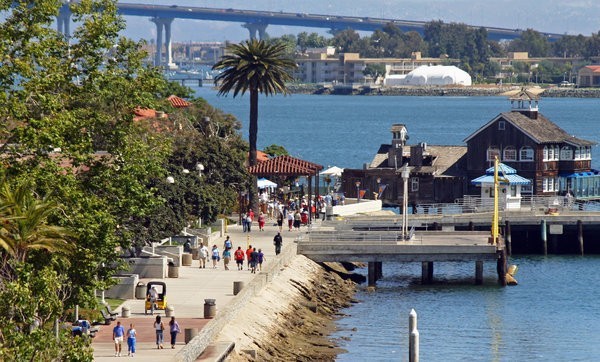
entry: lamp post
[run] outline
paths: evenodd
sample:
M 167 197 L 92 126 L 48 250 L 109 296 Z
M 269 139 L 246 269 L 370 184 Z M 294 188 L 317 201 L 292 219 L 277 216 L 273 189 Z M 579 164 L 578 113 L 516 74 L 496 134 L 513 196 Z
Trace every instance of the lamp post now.
M 377 194 L 376 199 L 380 199 L 381 197 L 380 190 L 381 190 L 380 188 L 381 178 L 379 177 L 378 176 L 376 180 L 377 184 Z
M 361 202 L 360 201 L 360 188 L 361 182 L 357 180 L 355 183 L 357 194 L 357 203 Z
M 406 163 L 402 169 L 401 176 L 403 180 L 403 217 L 402 234 L 403 240 L 407 240 L 408 234 L 408 217 L 407 213 L 408 199 L 408 180 L 410 176 L 410 171 Z
M 202 177 L 202 172 L 203 172 L 205 168 L 203 164 L 201 163 L 197 163 L 195 167 L 199 174 L 199 177 Z

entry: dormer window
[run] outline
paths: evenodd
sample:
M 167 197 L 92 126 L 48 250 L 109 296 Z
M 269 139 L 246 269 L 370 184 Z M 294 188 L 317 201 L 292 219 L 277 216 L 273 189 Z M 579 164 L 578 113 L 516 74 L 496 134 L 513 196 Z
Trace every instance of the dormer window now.
M 502 120 L 498 122 L 498 130 L 502 130 L 501 131 L 505 130 L 505 121 Z

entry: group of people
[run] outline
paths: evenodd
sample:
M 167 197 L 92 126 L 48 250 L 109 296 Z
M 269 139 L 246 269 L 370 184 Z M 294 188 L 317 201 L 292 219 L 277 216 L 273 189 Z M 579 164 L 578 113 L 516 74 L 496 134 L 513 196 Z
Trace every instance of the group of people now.
M 131 323 L 127 333 L 119 320 L 116 325 L 113 329 L 113 338 L 115 345 L 115 357 L 120 357 L 122 352 L 122 344 L 125 336 L 127 336 L 128 356 L 134 357 L 136 350 L 136 346 L 137 332 L 134 327 L 133 323 Z M 156 336 L 156 341 L 157 349 L 163 349 L 163 345 L 165 325 L 163 323 L 160 316 L 156 316 L 153 326 Z M 174 349 L 176 344 L 177 336 L 181 331 L 179 324 L 175 319 L 175 317 L 172 317 L 168 324 L 170 335 L 171 348 Z

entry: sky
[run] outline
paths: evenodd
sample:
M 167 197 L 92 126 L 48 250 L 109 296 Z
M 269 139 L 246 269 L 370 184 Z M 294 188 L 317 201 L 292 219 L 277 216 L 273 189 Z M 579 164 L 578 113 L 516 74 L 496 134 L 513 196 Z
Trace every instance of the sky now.
M 234 0 L 128 0 L 119 2 L 165 5 L 191 6 L 305 13 L 371 17 L 395 18 L 405 20 L 419 20 L 423 21 L 438 20 L 476 25 L 521 29 L 532 28 L 539 31 L 573 35 L 582 34 L 587 36 L 600 30 L 600 1 L 596 0 L 361 0 Z M 228 41 L 238 42 L 248 38 L 248 31 L 240 23 L 207 21 L 199 21 L 176 19 L 172 26 L 173 42 L 200 41 Z M 127 29 L 124 34 L 133 39 L 154 39 L 156 35 L 156 28 L 146 17 L 127 17 Z M 322 29 L 276 26 L 268 26 L 267 33 L 274 38 L 286 34 L 296 34 L 303 31 L 328 34 Z

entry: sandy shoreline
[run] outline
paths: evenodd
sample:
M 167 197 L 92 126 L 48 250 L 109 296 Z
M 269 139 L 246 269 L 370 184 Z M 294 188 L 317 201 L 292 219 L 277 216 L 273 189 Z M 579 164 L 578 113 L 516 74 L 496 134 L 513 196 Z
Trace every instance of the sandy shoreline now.
M 338 353 L 342 352 L 329 337 L 335 329 L 334 321 L 339 310 L 351 304 L 356 287 L 355 283 L 349 280 L 344 280 L 334 272 L 328 272 L 322 266 L 298 254 L 261 292 L 260 295 L 248 301 L 242 310 L 237 311 L 238 315 L 220 333 L 218 340 L 235 342 L 235 350 L 228 357 L 227 361 L 290 360 L 305 361 L 312 360 L 333 361 Z

